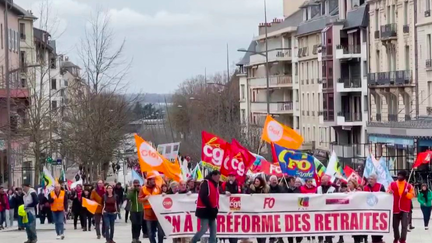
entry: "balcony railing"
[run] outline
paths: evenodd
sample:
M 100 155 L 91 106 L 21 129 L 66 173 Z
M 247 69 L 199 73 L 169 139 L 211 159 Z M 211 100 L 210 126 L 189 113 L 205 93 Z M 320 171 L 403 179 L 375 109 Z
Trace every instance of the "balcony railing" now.
M 391 23 L 393 24 L 388 24 L 381 26 L 381 39 L 385 39 L 397 37 L 397 24 L 395 23 Z
M 287 112 L 293 111 L 293 102 L 291 101 L 271 101 L 270 104 L 270 112 L 274 113 L 279 112 Z M 254 102 L 251 102 L 251 108 L 252 112 L 266 112 L 267 108 L 267 103 L 264 101 L 258 101 Z
M 269 84 L 270 86 L 287 85 L 292 84 L 292 78 L 290 74 L 286 74 L 288 75 L 274 76 L 270 76 L 269 80 Z M 249 79 L 249 85 L 252 87 L 261 86 L 259 87 L 264 87 L 267 85 L 267 81 L 266 78 L 262 77 L 260 78 L 253 78 Z
M 344 88 L 361 88 L 361 78 L 359 77 L 353 77 L 349 78 L 340 78 L 338 81 L 338 83 L 342 83 L 344 84 Z
M 323 111 L 323 117 L 324 121 L 334 121 L 334 112 L 332 111 Z
M 384 72 L 374 73 L 369 73 L 368 76 L 368 84 L 371 85 L 398 85 L 409 84 L 411 81 L 412 76 L 411 75 L 411 71 L 409 70 L 403 70 L 399 71 Z
M 361 52 L 361 46 L 359 45 L 337 45 L 337 48 L 338 50 L 343 49 L 343 54 L 360 54 Z
M 354 122 L 361 121 L 362 118 L 361 113 L 353 112 L 338 112 L 338 114 L 336 114 L 340 117 L 344 117 L 345 118 L 345 122 Z

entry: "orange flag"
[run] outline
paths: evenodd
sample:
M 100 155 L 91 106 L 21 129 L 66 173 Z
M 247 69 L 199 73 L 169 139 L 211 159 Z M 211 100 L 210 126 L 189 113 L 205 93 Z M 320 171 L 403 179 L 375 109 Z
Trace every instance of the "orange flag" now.
M 135 138 L 137 149 L 138 157 L 141 169 L 142 172 L 157 171 L 164 174 L 168 178 L 172 179 L 176 181 L 181 181 L 181 170 L 179 164 L 170 162 L 156 151 L 156 150 L 142 138 L 135 134 Z
M 263 130 L 262 136 L 262 140 L 263 140 L 269 143 L 273 143 L 286 148 L 291 149 L 299 149 L 304 141 L 303 137 L 294 130 L 288 127 L 281 124 L 271 117 L 272 116 L 267 115 Z
M 95 214 L 96 211 L 99 205 L 98 203 L 89 199 L 82 197 L 82 206 L 87 209 L 90 213 Z

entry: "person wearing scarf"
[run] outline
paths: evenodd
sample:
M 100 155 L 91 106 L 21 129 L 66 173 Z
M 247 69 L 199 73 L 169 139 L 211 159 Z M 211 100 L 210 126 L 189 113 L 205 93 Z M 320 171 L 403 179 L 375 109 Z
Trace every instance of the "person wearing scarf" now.
M 87 230 L 84 226 L 84 216 L 85 210 L 83 210 L 82 203 L 82 198 L 83 192 L 82 187 L 81 185 L 77 185 L 75 189 L 71 192 L 70 198 L 72 201 L 72 209 L 74 225 L 74 228 L 76 231 L 77 227 L 77 222 L 79 217 L 81 223 L 81 227 L 83 231 L 87 231 Z
M 102 216 L 102 212 L 103 198 L 105 191 L 104 182 L 100 179 L 97 183 L 96 187 L 92 192 L 90 196 L 90 200 L 94 201 L 99 204 L 96 211 L 94 215 L 95 226 L 96 230 L 97 239 L 101 239 L 101 232 L 104 236 L 105 234 L 105 225 L 103 221 L 102 224 L 102 229 L 101 226 Z
M 432 207 L 432 193 L 430 189 L 428 188 L 427 184 L 422 184 L 421 189 L 419 192 L 417 197 L 420 204 L 421 210 L 423 215 L 424 223 L 425 230 L 428 230 L 428 225 L 430 220 Z

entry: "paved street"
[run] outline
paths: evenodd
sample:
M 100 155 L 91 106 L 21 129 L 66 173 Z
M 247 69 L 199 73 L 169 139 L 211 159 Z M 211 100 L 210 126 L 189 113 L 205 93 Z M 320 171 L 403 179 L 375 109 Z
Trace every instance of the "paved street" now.
M 408 235 L 408 242 L 417 243 L 428 243 L 432 242 L 432 229 L 426 231 L 423 226 L 422 215 L 417 201 L 414 201 L 413 223 L 416 228 Z M 66 237 L 63 243 L 104 243 L 104 239 L 98 240 L 96 238 L 95 231 L 87 232 L 83 232 L 80 230 L 74 230 L 71 220 L 67 222 L 65 234 Z M 15 228 L 9 228 L 3 231 L 0 231 L 0 239 L 2 239 L 1 243 L 21 243 L 26 241 L 26 236 L 24 231 L 19 231 Z M 118 243 L 127 243 L 131 242 L 131 236 L 130 223 L 127 224 L 122 220 L 117 222 L 115 228 L 115 235 L 114 240 Z M 49 243 L 60 242 L 54 238 L 56 238 L 54 229 L 54 225 L 37 225 L 38 237 L 38 243 Z M 392 243 L 392 235 L 388 235 L 384 238 L 387 243 Z M 352 237 L 345 236 L 345 243 L 353 243 Z M 147 239 L 141 242 L 150 243 Z M 166 242 L 171 242 L 171 240 L 167 240 Z M 3 241 L 3 239 L 7 239 L 7 241 Z M 306 243 L 306 240 L 302 241 Z

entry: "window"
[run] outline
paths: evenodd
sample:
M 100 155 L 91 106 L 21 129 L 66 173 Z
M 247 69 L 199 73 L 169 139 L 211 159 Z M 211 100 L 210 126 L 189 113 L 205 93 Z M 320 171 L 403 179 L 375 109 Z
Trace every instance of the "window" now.
M 246 121 L 245 118 L 246 114 L 245 116 L 245 109 L 241 109 L 241 121 L 243 124 L 247 122 L 244 121 Z
M 64 80 L 64 86 L 67 87 L 68 85 L 68 81 L 66 80 Z
M 387 21 L 387 25 L 388 24 L 392 23 L 390 22 L 391 12 L 391 7 L 389 6 L 387 6 L 387 13 L 386 17 Z
M 407 25 L 408 25 L 408 3 L 406 0 L 404 3 L 404 24 Z
M 25 27 L 25 23 L 20 23 L 20 39 L 22 40 L 26 40 L 26 38 L 25 31 L 26 33 Z
M 51 106 L 52 110 L 58 109 L 57 108 L 57 101 L 53 100 L 51 103 Z
M 431 51 L 432 45 L 431 34 L 427 34 L 427 59 L 430 60 L 431 58 L 431 53 L 432 49 Z
M 409 47 L 407 44 L 405 47 L 405 70 L 410 70 L 409 59 L 410 61 L 409 54 Z
M 428 105 L 429 107 L 432 106 L 432 96 L 431 98 L 432 92 L 432 83 L 430 80 L 428 83 Z
M 377 73 L 380 72 L 380 52 L 378 49 L 376 52 L 376 71 Z
M 21 78 L 21 87 L 24 88 L 26 87 L 26 79 L 25 78 Z
M 430 1 L 432 0 L 426 0 L 426 11 L 430 10 L 430 4 L 431 6 Z
M 311 110 L 314 111 L 315 111 L 315 93 L 312 93 L 312 101 Z
M 56 79 L 52 79 L 51 82 L 51 89 L 53 90 L 57 90 L 57 80 Z
M 13 30 L 9 29 L 8 44 L 9 42 L 9 51 L 13 50 L 12 49 L 13 44 L 12 41 L 12 31 Z
M 307 93 L 307 102 L 306 100 L 307 104 L 307 112 L 309 112 L 310 108 L 310 100 L 309 93 Z
M 363 76 L 365 76 L 366 77 L 368 72 L 367 61 L 363 61 Z
M 243 83 L 241 86 L 241 100 L 244 100 L 245 98 L 245 86 Z
M 25 51 L 21 51 L 20 54 L 20 65 L 21 67 L 25 67 L 26 65 L 26 53 Z
M 297 77 L 298 73 L 298 63 L 295 63 L 295 74 Z
M 375 29 L 377 32 L 380 28 L 379 27 L 379 9 L 376 9 L 375 14 Z
M 0 27 L 1 35 L 0 33 L 1 37 L 1 48 L 3 49 L 4 48 L 3 45 L 3 40 L 4 42 L 3 37 L 3 24 L 1 24 Z
M 56 69 L 56 65 L 57 67 L 56 62 L 56 57 L 51 57 L 50 61 L 51 69 Z
M 364 111 L 368 111 L 368 103 L 369 105 L 368 100 L 368 96 L 366 95 L 364 95 Z

